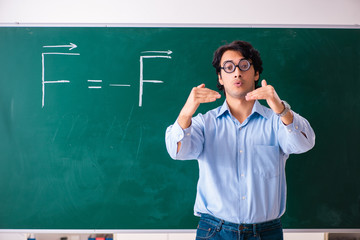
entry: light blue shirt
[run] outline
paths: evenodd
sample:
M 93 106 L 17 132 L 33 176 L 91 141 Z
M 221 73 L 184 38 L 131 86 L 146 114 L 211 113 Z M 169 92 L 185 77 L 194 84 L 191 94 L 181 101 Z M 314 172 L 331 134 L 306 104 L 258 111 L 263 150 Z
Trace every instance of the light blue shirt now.
M 204 114 L 200 114 L 192 118 L 192 123 L 190 127 L 184 130 L 178 125 L 177 121 L 166 129 L 166 144 L 168 152 L 173 159 L 186 160 L 197 159 L 199 166 L 199 177 L 194 212 L 198 216 L 202 213 L 209 214 L 221 219 L 235 223 L 258 223 L 276 219 L 281 217 L 285 211 L 286 201 L 286 190 L 285 163 L 291 153 L 302 153 L 311 149 L 315 143 L 315 135 L 308 121 L 293 111 L 294 118 L 293 123 L 287 126 L 283 124 L 280 118 L 270 109 L 255 101 L 251 114 L 242 124 L 232 115 L 225 100 L 223 105 Z M 177 144 L 181 140 L 181 148 L 177 154 Z

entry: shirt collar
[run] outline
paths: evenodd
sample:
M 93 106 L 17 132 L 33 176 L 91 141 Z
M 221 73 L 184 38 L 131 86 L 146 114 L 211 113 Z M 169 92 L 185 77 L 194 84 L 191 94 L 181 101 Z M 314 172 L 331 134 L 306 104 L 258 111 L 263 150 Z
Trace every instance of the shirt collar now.
M 267 119 L 271 118 L 270 117 L 270 115 L 269 111 L 266 111 L 266 107 L 261 105 L 259 101 L 257 100 L 256 100 L 253 107 L 252 112 L 250 115 L 250 116 L 254 114 L 255 113 L 257 113 Z M 225 100 L 223 104 L 219 110 L 217 116 L 216 116 L 217 118 L 221 116 L 222 115 L 227 112 L 230 113 L 230 111 L 227 103 L 226 100 Z
M 227 104 L 226 99 L 223 104 L 219 110 L 217 115 L 216 116 L 217 118 L 224 114 L 225 112 L 229 112 L 230 114 L 230 111 Z
M 265 110 L 267 110 L 267 108 L 265 106 L 261 105 L 259 101 L 257 100 L 256 100 L 254 105 L 252 111 L 251 115 L 256 112 L 257 113 L 267 119 L 271 118 L 270 117 L 270 112 Z

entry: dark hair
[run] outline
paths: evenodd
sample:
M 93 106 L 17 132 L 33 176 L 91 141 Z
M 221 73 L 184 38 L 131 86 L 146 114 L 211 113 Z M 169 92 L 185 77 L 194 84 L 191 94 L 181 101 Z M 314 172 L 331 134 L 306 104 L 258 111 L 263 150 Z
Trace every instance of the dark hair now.
M 226 51 L 231 50 L 240 52 L 244 57 L 245 58 L 251 60 L 254 67 L 255 73 L 257 72 L 261 74 L 263 70 L 262 65 L 262 61 L 260 57 L 260 53 L 255 49 L 253 47 L 250 43 L 243 41 L 233 41 L 232 43 L 224 45 L 220 47 L 215 51 L 212 63 L 213 66 L 216 70 L 216 74 L 219 75 L 221 71 L 221 67 L 220 65 L 222 56 Z M 220 91 L 224 91 L 224 86 L 219 83 L 219 79 L 217 77 L 217 87 Z M 259 88 L 258 87 L 257 85 L 259 80 L 255 81 L 255 88 Z

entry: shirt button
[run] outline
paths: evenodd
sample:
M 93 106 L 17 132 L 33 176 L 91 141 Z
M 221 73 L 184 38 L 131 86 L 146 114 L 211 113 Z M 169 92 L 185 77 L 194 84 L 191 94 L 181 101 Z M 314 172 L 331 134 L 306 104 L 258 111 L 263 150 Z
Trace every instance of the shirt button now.
M 290 130 L 289 128 L 288 132 L 292 132 L 291 128 Z
M 244 196 L 243 195 L 242 200 L 245 200 L 247 198 Z
M 243 153 L 243 150 L 240 150 L 240 153 Z
M 188 136 L 190 136 L 190 133 L 185 134 Z
M 242 172 L 241 177 L 245 177 L 245 176 Z
M 296 126 L 295 128 L 298 129 L 300 127 Z

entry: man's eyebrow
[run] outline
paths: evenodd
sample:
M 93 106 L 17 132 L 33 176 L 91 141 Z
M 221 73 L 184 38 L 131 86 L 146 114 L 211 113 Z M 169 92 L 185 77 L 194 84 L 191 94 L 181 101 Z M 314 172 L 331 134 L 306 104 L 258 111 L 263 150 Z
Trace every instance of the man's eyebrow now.
M 249 60 L 249 61 L 251 60 L 244 57 L 242 58 L 238 61 L 245 60 Z M 224 63 L 229 61 L 234 62 L 233 60 L 229 59 L 228 60 L 224 60 L 223 64 Z

